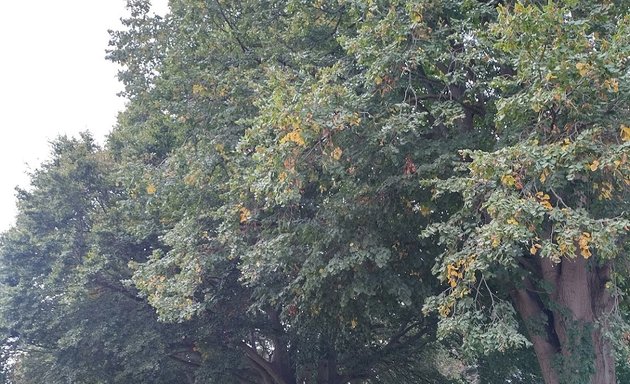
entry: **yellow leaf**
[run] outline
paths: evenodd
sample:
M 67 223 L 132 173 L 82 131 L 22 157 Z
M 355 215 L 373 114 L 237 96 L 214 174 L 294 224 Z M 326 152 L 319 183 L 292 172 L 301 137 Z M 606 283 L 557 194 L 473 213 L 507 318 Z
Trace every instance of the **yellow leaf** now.
M 361 118 L 359 114 L 358 113 L 354 113 L 350 116 L 348 116 L 346 120 L 350 126 L 359 126 L 361 122 Z M 344 125 L 342 123 L 338 128 L 341 130 L 343 130 L 344 129 Z
M 621 126 L 621 130 L 620 137 L 621 135 L 621 140 L 625 142 L 630 140 L 630 127 L 627 126 L 623 124 Z
M 601 200 L 603 199 L 607 200 L 611 200 L 613 196 L 612 193 L 614 189 L 613 185 L 609 182 L 602 182 L 600 190 L 600 195 L 597 197 Z
M 192 88 L 192 92 L 194 95 L 198 95 L 204 93 L 206 90 L 204 86 L 200 84 L 194 84 Z
M 509 187 L 509 186 L 513 186 L 516 184 L 516 180 L 512 175 L 508 174 L 507 175 L 503 175 L 501 178 L 501 182 L 505 185 Z
M 186 185 L 191 186 L 196 182 L 196 176 L 193 174 L 189 174 L 185 176 L 183 180 Z
M 593 255 L 590 251 L 589 244 L 591 241 L 591 234 L 587 232 L 581 232 L 583 233 L 579 236 L 578 241 L 579 246 L 581 255 L 586 259 Z
M 589 65 L 585 63 L 576 63 L 576 68 L 581 76 L 583 77 L 587 75 L 589 71 Z
M 283 144 L 287 142 L 293 142 L 299 145 L 300 146 L 305 146 L 305 142 L 302 136 L 300 128 L 295 128 L 294 130 L 288 133 L 283 137 L 280 140 L 280 144 Z
M 351 321 L 351 329 L 355 329 L 358 325 L 358 321 L 357 320 L 353 318 Z
M 239 211 L 240 223 L 244 223 L 248 221 L 250 219 L 251 215 L 251 211 L 245 207 L 241 207 Z
M 146 190 L 147 194 L 152 195 L 156 193 L 156 188 L 154 184 L 149 184 L 148 186 L 147 184 Z
M 451 310 L 451 306 L 447 304 L 444 304 L 440 306 L 438 311 L 441 317 L 446 317 L 450 314 Z
M 500 244 L 500 240 L 499 237 L 495 236 L 492 236 L 492 242 L 491 244 L 493 248 L 497 248 Z
M 562 254 L 566 254 L 568 250 L 568 247 L 566 243 L 564 242 L 558 242 L 558 247 L 561 253 Z
M 604 81 L 604 85 L 608 88 L 608 90 L 614 93 L 618 93 L 619 91 L 619 84 L 617 79 L 613 78 Z
M 596 159 L 590 164 L 589 169 L 594 172 L 595 171 L 598 169 L 600 162 Z
M 507 223 L 513 225 L 517 225 L 518 223 L 518 222 L 515 218 L 511 217 L 512 218 L 507 219 Z
M 553 208 L 553 207 L 548 200 L 546 200 L 539 203 L 544 207 L 544 208 L 548 210 L 552 210 Z
M 536 254 L 541 247 L 542 249 L 542 246 L 538 244 L 533 244 L 531 248 L 530 247 L 530 252 L 532 255 L 536 255 Z
M 550 202 L 550 197 L 548 194 L 541 192 L 537 192 L 536 194 L 536 198 L 542 206 L 548 210 L 554 209 Z
M 540 176 L 540 182 L 543 183 L 545 182 L 549 174 L 549 171 L 546 167 L 542 172 Z
M 341 148 L 337 147 L 334 147 L 336 148 L 332 151 L 331 156 L 334 160 L 340 160 L 341 157 L 343 152 Z

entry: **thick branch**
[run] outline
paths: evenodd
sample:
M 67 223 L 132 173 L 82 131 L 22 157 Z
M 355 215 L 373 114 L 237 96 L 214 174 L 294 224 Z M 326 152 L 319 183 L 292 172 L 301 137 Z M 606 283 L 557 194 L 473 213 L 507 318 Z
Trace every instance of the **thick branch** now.
M 553 332 L 553 319 L 550 319 L 538 297 L 534 291 L 531 282 L 527 279 L 525 282 L 525 288 L 514 290 L 511 294 L 512 298 L 517 310 L 524 321 L 534 347 L 544 380 L 546 384 L 557 384 L 559 381 L 555 367 L 552 366 L 553 358 L 559 351 L 559 344 Z M 546 332 L 539 332 L 542 328 Z
M 267 374 L 271 377 L 275 384 L 288 384 L 282 376 L 276 371 L 274 366 L 268 361 L 258 354 L 255 349 L 244 343 L 239 344 L 245 353 L 245 354 L 249 359 L 255 366 L 260 368 Z
M 103 278 L 96 278 L 94 281 L 96 285 L 116 292 L 121 294 L 126 297 L 138 302 L 145 303 L 147 302 L 144 299 L 135 294 L 136 293 L 131 292 L 123 287 L 115 285 L 115 284 L 108 281 Z

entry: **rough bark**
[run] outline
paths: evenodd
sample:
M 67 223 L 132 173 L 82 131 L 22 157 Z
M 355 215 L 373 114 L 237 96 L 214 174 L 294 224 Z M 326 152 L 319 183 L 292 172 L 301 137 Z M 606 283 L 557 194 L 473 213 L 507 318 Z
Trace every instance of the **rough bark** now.
M 538 299 L 529 289 L 520 289 L 513 292 L 512 297 L 518 311 L 527 326 L 530 337 L 539 365 L 543 379 L 546 384 L 558 384 L 559 382 L 556 370 L 552 364 L 553 358 L 558 351 L 559 346 L 554 343 L 551 337 L 541 332 L 540 324 L 544 326 L 548 324 L 549 320 L 545 313 L 543 308 Z
M 590 384 L 616 384 L 614 357 L 610 342 L 603 336 L 608 326 L 606 317 L 613 305 L 613 300 L 605 285 L 609 278 L 610 265 L 598 266 L 595 261 L 578 256 L 573 259 L 564 259 L 558 264 L 546 259 L 539 259 L 534 274 L 545 286 L 547 292 L 535 287 L 531 279 L 526 279 L 523 286 L 511 293 L 516 308 L 526 325 L 546 384 L 561 384 L 579 381 L 574 375 L 590 376 Z

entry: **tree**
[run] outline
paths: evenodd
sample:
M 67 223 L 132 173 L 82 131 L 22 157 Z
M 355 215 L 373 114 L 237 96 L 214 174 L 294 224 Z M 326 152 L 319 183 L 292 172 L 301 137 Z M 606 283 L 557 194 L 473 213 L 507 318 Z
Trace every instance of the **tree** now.
M 450 288 L 427 303 L 426 309 L 440 312 L 442 335 L 461 333 L 467 351 L 486 352 L 533 344 L 546 383 L 588 381 L 599 383 L 615 381 L 615 357 L 608 334 L 612 329 L 615 282 L 620 278 L 611 271 L 625 268 L 624 247 L 628 224 L 624 209 L 627 205 L 627 99 L 624 95 L 628 73 L 627 15 L 620 4 L 600 5 L 582 2 L 500 6 L 472 2 L 428 4 L 357 2 L 351 11 L 358 21 L 354 32 L 339 38 L 350 56 L 316 73 L 293 73 L 281 67 L 273 74 L 271 90 L 260 103 L 261 114 L 241 143 L 252 158 L 244 184 L 254 202 L 241 209 L 259 225 L 267 215 L 282 213 L 290 218 L 290 229 L 282 228 L 284 235 L 307 220 L 300 214 L 315 206 L 312 218 L 326 217 L 327 205 L 339 197 L 333 216 L 350 216 L 392 185 L 405 185 L 403 175 L 417 175 L 421 180 L 466 169 L 471 173 L 442 182 L 422 182 L 409 199 L 435 223 L 424 232 L 427 238 L 442 242 L 445 251 L 434 270 Z M 361 240 L 366 253 L 383 256 L 365 221 L 359 223 Z M 324 256 L 319 265 L 333 269 L 337 259 L 328 260 L 314 238 L 304 242 Z M 448 162 L 459 146 L 464 161 L 453 170 Z M 274 260 L 290 247 L 284 241 L 269 255 Z M 383 217 L 393 209 L 381 200 L 377 208 Z M 398 175 L 378 156 L 382 154 L 399 167 Z M 521 333 L 517 315 L 529 331 L 529 341 Z M 405 218 L 403 222 L 421 229 L 424 225 Z M 420 248 L 431 257 L 431 247 L 423 244 Z M 344 226 L 332 220 L 337 235 Z M 425 195 L 434 186 L 433 202 Z M 265 276 L 252 266 L 256 279 Z M 252 260 L 266 260 L 259 253 Z M 431 237 L 438 231 L 443 238 Z
M 196 341 L 206 359 L 197 376 L 212 367 L 221 380 L 286 383 L 302 380 L 332 383 L 372 379 L 386 375 L 405 381 L 401 372 L 443 380 L 431 365 L 414 362 L 424 353 L 420 346 L 433 341 L 434 321 L 423 318 L 418 310 L 428 291 L 422 280 L 429 282 L 427 258 L 408 263 L 404 257 L 419 243 L 411 227 L 379 235 L 378 226 L 365 227 L 366 233 L 356 233 L 354 229 L 378 216 L 371 201 L 344 221 L 334 212 L 343 197 L 340 193 L 327 209 L 315 216 L 316 205 L 326 198 L 314 183 L 302 204 L 287 201 L 274 207 L 262 207 L 252 184 L 263 169 L 252 162 L 254 126 L 262 122 L 276 105 L 263 105 L 268 92 L 280 94 L 290 89 L 281 87 L 282 76 L 298 76 L 309 71 L 318 76 L 344 57 L 334 35 L 352 23 L 345 6 L 329 4 L 318 6 L 293 2 L 172 2 L 172 12 L 153 36 L 169 36 L 162 43 L 162 62 L 153 69 L 159 74 L 149 86 L 139 89 L 130 82 L 131 104 L 110 140 L 111 149 L 122 163 L 123 182 L 131 192 L 127 207 L 141 218 L 134 226 L 157 234 L 152 257 L 137 264 L 133 280 L 164 321 L 185 322 L 201 319 L 207 325 Z M 138 26 L 130 32 L 117 34 L 111 56 L 135 72 L 130 54 L 151 51 L 134 43 L 155 40 L 134 37 L 133 31 L 150 29 Z M 394 186 L 380 199 L 395 198 L 392 213 L 375 224 L 398 225 L 397 214 L 417 218 L 402 202 Z M 168 129 L 168 142 L 151 134 L 156 126 Z M 331 264 L 328 275 L 319 271 L 337 251 L 341 255 Z M 316 113 L 323 118 L 332 116 L 332 106 Z M 148 78 L 140 73 L 131 73 L 123 79 Z M 232 359 L 210 360 L 227 351 Z M 140 13 L 130 25 L 146 20 L 146 14 Z M 369 299 L 370 307 L 362 308 L 363 299 Z M 349 279 L 357 280 L 355 285 L 344 286 Z M 352 255 L 357 260 L 350 262 L 341 260 Z M 156 142 L 168 144 L 154 150 Z M 386 264 L 396 254 L 397 263 Z M 358 248 L 347 247 L 355 239 Z M 382 274 L 372 281 L 369 274 Z M 393 367 L 396 361 L 408 363 Z
M 514 328 L 514 309 L 524 322 L 538 359 L 546 383 L 590 382 L 595 383 L 615 383 L 615 357 L 611 333 L 616 320 L 617 287 L 624 286 L 623 277 L 627 263 L 628 199 L 628 104 L 626 95 L 628 83 L 628 16 L 622 4 L 567 1 L 544 5 L 516 3 L 512 6 L 499 7 L 499 20 L 490 27 L 490 36 L 500 53 L 510 58 L 515 72 L 495 81 L 497 92 L 501 92 L 496 114 L 497 148 L 492 152 L 462 151 L 462 176 L 436 183 L 438 193 L 458 192 L 463 198 L 463 208 L 445 224 L 438 224 L 427 230 L 427 236 L 439 231 L 447 249 L 435 271 L 452 287 L 428 305 L 442 313 L 442 332 L 459 331 L 468 336 L 471 348 L 490 348 L 502 338 L 482 335 L 475 330 L 484 328 L 482 319 L 492 320 L 494 329 Z M 492 298 L 493 305 L 484 307 L 473 298 L 484 294 Z M 504 340 L 503 348 L 510 346 L 510 340 Z
M 624 358 L 627 305 L 621 294 L 627 287 L 628 128 L 629 18 L 623 2 L 560 1 L 540 2 L 424 1 L 172 0 L 168 16 L 151 15 L 149 0 L 131 0 L 124 30 L 113 32 L 109 59 L 121 65 L 120 77 L 129 101 L 103 151 L 88 139 L 58 141 L 52 160 L 33 175 L 33 188 L 20 194 L 20 220 L 0 244 L 7 346 L 14 346 L 24 381 L 50 381 L 46 374 L 75 382 L 172 382 L 184 377 L 191 383 L 321 384 L 491 381 L 495 382 L 615 383 L 615 360 Z M 92 352 L 108 364 L 97 368 L 84 358 Z M 492 364 L 505 367 L 499 377 L 486 377 Z
M 113 219 L 119 190 L 112 185 L 107 171 L 110 167 L 109 157 L 98 149 L 89 135 L 84 135 L 79 139 L 60 138 L 53 143 L 53 157 L 32 174 L 30 189 L 18 191 L 19 213 L 16 226 L 2 236 L 0 251 L 2 284 L 2 326 L 8 341 L 4 356 L 8 383 L 45 382 L 49 383 L 74 382 L 79 383 L 172 382 L 178 377 L 185 377 L 187 364 L 176 361 L 175 345 L 182 343 L 180 328 L 158 323 L 151 307 L 137 297 L 136 290 L 121 283 L 131 276 L 124 258 L 142 256 L 133 246 L 142 248 L 141 244 L 126 241 L 122 231 L 117 233 Z M 115 238 L 115 247 L 108 242 Z

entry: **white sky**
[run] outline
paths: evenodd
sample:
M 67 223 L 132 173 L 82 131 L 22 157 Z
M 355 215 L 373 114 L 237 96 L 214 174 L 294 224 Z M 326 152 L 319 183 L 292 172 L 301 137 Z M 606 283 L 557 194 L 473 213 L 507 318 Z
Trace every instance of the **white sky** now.
M 14 186 L 28 186 L 27 170 L 36 168 L 49 155 L 49 142 L 60 134 L 74 135 L 88 129 L 101 144 L 115 122 L 116 114 L 124 107 L 124 101 L 115 95 L 122 89 L 116 79 L 116 66 L 104 59 L 109 37 L 107 30 L 120 28 L 119 19 L 126 15 L 125 0 L 0 0 L 0 227 L 0 231 L 8 229 L 13 222 L 15 214 Z M 154 0 L 155 10 L 163 14 L 168 0 Z

